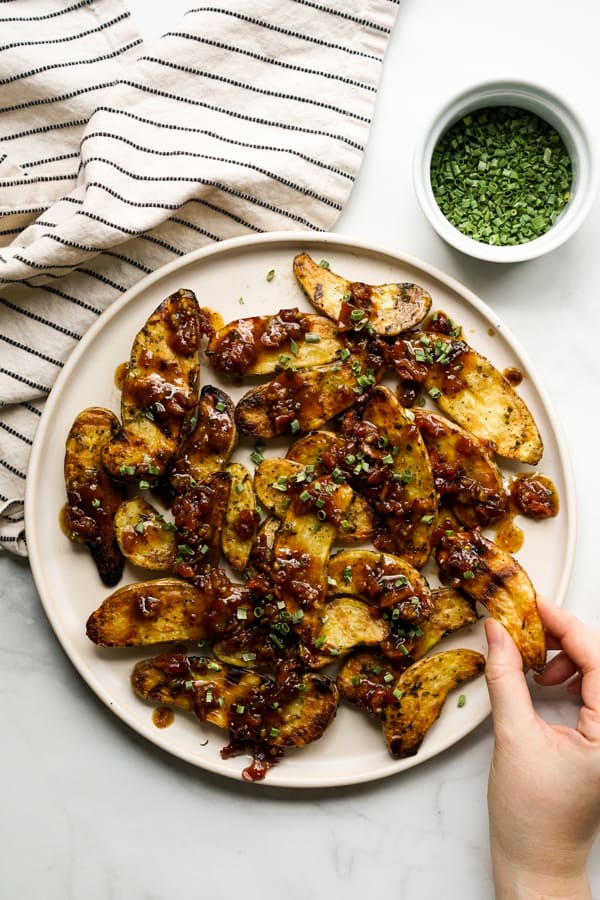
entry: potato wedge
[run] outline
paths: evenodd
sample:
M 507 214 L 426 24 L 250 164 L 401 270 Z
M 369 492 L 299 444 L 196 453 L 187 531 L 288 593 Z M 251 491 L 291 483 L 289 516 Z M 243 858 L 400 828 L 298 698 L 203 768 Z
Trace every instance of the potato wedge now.
M 424 289 L 412 283 L 392 283 L 375 286 L 349 280 L 332 272 L 328 267 L 318 264 L 305 252 L 294 257 L 293 267 L 294 273 L 304 292 L 313 306 L 337 323 L 353 328 L 367 322 L 376 335 L 396 335 L 415 327 L 425 318 L 431 306 L 431 297 Z
M 267 516 L 260 524 L 254 538 L 247 563 L 244 572 L 245 577 L 249 580 L 262 574 L 270 574 L 273 559 L 272 556 L 275 539 L 281 525 L 281 520 L 273 516 Z
M 299 493 L 319 476 L 312 471 L 315 467 L 309 464 L 307 467 L 286 458 L 270 457 L 263 460 L 257 467 L 254 477 L 254 489 L 261 505 L 272 514 L 283 520 L 293 495 Z M 377 524 L 375 515 L 365 499 L 359 494 L 353 491 L 351 501 L 339 523 L 338 540 L 342 543 L 354 543 L 366 541 L 373 537 Z
M 430 554 L 432 534 L 435 526 L 438 502 L 429 455 L 417 427 L 393 394 L 386 387 L 378 386 L 371 390 L 362 412 L 361 423 L 374 428 L 370 434 L 362 437 L 360 426 L 358 430 L 368 470 L 363 467 L 358 476 L 361 482 L 360 490 L 385 524 L 374 540 L 376 548 L 405 557 L 416 569 L 422 568 Z
M 98 609 L 91 613 L 86 624 L 86 634 L 93 643 L 107 647 L 143 646 L 168 641 L 201 640 L 208 636 L 204 620 L 213 597 L 200 591 L 189 583 L 177 578 L 165 578 L 130 584 L 119 589 L 106 598 Z
M 176 528 L 175 540 L 177 551 L 174 570 L 176 574 L 183 578 L 191 578 L 212 568 L 218 566 L 220 558 L 220 538 L 226 516 L 231 480 L 228 473 L 219 471 L 212 474 L 205 480 L 177 494 L 171 507 Z
M 235 419 L 240 434 L 260 439 L 265 439 L 318 429 L 329 420 L 355 403 L 363 388 L 375 383 L 383 373 L 383 365 L 378 358 L 370 357 L 367 351 L 357 348 L 346 361 L 297 371 L 285 370 L 267 384 L 250 389 L 239 401 L 236 408 Z
M 405 365 L 412 366 L 413 372 L 444 413 L 459 425 L 482 440 L 492 443 L 499 456 L 535 465 L 543 455 L 543 443 L 533 416 L 524 401 L 508 381 L 487 359 L 472 348 L 462 339 L 439 333 L 418 332 L 408 338 L 401 338 L 396 342 L 393 353 L 394 363 L 398 371 L 402 373 Z
M 167 297 L 150 316 L 134 340 L 121 393 L 121 429 L 103 450 L 102 463 L 107 473 L 115 479 L 128 482 L 153 481 L 162 476 L 178 448 L 196 404 L 199 378 L 199 353 L 201 334 L 199 309 L 194 292 L 182 289 Z
M 131 680 L 134 692 L 143 699 L 173 705 L 195 714 L 199 719 L 229 730 L 233 743 L 253 746 L 255 751 L 304 746 L 320 738 L 336 714 L 339 696 L 334 682 L 321 674 L 305 673 L 297 682 L 281 686 L 268 676 L 253 671 L 226 665 L 208 657 L 187 656 L 182 652 L 172 652 L 138 663 L 133 670 Z
M 345 343 L 336 324 L 326 317 L 304 313 L 297 309 L 282 309 L 275 315 L 249 317 L 232 321 L 219 330 L 210 341 L 207 350 L 207 355 L 212 366 L 216 371 L 232 376 L 264 375 L 273 374 L 289 365 L 300 368 L 324 365 L 336 359 L 345 347 Z
M 436 489 L 460 522 L 468 528 L 484 527 L 502 518 L 508 510 L 508 500 L 502 475 L 487 444 L 449 420 L 428 410 L 415 408 L 412 412 L 430 457 Z
M 213 473 L 221 470 L 228 461 L 237 443 L 237 432 L 234 420 L 234 404 L 227 394 L 212 385 L 206 385 L 201 390 L 195 419 L 196 423 L 192 433 L 185 439 L 169 469 L 169 481 L 176 491 L 184 490 L 188 486 L 204 480 Z
M 393 758 L 404 758 L 416 755 L 427 733 L 439 716 L 449 693 L 461 684 L 480 675 L 485 668 L 485 657 L 476 651 L 465 649 L 444 651 L 416 662 L 406 669 L 396 681 L 393 692 L 394 702 L 384 707 L 382 718 L 383 736 Z
M 336 681 L 340 697 L 357 706 L 370 715 L 381 716 L 385 707 L 394 702 L 393 692 L 395 683 L 401 672 L 375 648 L 357 650 L 344 661 L 337 674 Z
M 98 407 L 90 407 L 78 414 L 71 427 L 66 441 L 64 463 L 64 474 L 67 500 L 62 513 L 62 524 L 67 537 L 76 542 L 85 543 L 89 549 L 102 582 L 108 586 L 114 586 L 121 578 L 124 565 L 124 559 L 115 536 L 114 519 L 117 510 L 125 496 L 124 486 L 114 482 L 104 472 L 101 461 L 103 448 L 118 433 L 120 425 L 116 416 L 109 410 Z
M 115 514 L 115 529 L 117 541 L 122 554 L 132 565 L 150 570 L 165 571 L 170 569 L 174 564 L 177 554 L 175 538 L 175 526 L 164 518 L 153 506 L 139 495 L 121 503 Z
M 423 657 L 446 636 L 477 622 L 477 614 L 472 603 L 463 596 L 459 591 L 448 588 L 439 588 L 431 591 L 432 609 L 431 613 L 426 620 L 422 622 L 414 632 L 406 631 L 405 646 L 409 654 L 409 658 L 414 661 Z
M 544 669 L 546 658 L 546 645 L 544 628 L 538 611 L 535 590 L 526 572 L 513 556 L 475 530 L 470 532 L 450 532 L 443 536 L 436 550 L 436 560 L 445 581 L 465 592 L 470 598 L 481 603 L 509 632 L 521 653 L 525 666 L 539 673 Z
M 275 538 L 272 554 L 273 562 L 271 578 L 301 639 L 308 644 L 319 636 L 321 612 L 327 592 L 326 573 L 329 556 L 336 537 L 338 516 L 342 515 L 351 502 L 352 490 L 346 485 L 337 485 L 324 477 L 319 483 L 308 485 L 306 501 L 302 495 L 293 498 Z M 323 502 L 323 507 L 316 505 Z
M 132 672 L 131 681 L 134 692 L 142 699 L 169 704 L 196 714 L 203 721 L 207 721 L 223 729 L 228 727 L 232 706 L 244 703 L 251 690 L 263 696 L 273 686 L 270 679 L 252 671 L 226 665 L 211 657 L 186 655 L 185 651 L 173 650 L 153 658 L 137 662 Z
M 358 646 L 376 646 L 389 635 L 389 626 L 381 616 L 375 614 L 375 610 L 366 603 L 353 597 L 341 596 L 329 601 L 323 606 L 320 632 L 312 647 L 304 646 L 301 650 L 301 658 L 310 669 L 320 669 L 345 656 Z
M 343 594 L 359 598 L 370 604 L 390 613 L 397 609 L 397 616 L 405 621 L 424 621 L 432 611 L 431 591 L 425 578 L 405 558 L 367 549 L 347 549 L 330 556 L 327 572 L 328 594 L 333 597 Z
M 225 558 L 235 571 L 243 571 L 247 565 L 259 521 L 252 481 L 252 477 L 246 468 L 240 463 L 230 463 L 225 470 L 230 479 L 230 487 L 220 539 L 221 550 Z

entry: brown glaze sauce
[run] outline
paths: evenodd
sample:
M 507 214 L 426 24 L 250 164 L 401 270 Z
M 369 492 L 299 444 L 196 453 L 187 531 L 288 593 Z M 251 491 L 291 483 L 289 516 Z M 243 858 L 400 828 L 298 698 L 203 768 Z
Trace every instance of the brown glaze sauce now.
M 175 716 L 173 711 L 166 707 L 159 706 L 152 712 L 152 720 L 154 725 L 158 728 L 163 729 L 169 727 L 174 721 Z
M 522 383 L 523 379 L 523 375 L 521 371 L 513 367 L 508 367 L 502 373 L 504 377 L 513 387 L 517 387 Z

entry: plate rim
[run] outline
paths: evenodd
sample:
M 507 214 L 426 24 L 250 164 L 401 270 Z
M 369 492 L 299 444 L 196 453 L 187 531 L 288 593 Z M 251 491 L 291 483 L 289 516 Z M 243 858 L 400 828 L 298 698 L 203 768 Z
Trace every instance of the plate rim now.
M 294 245 L 298 251 L 305 244 L 337 247 L 346 252 L 366 253 L 418 269 L 462 297 L 498 331 L 524 367 L 535 386 L 554 434 L 566 496 L 562 503 L 568 511 L 566 527 L 565 562 L 553 602 L 563 604 L 574 566 L 576 539 L 576 495 L 573 469 L 562 424 L 532 361 L 520 342 L 491 307 L 463 283 L 429 263 L 413 255 L 383 244 L 349 236 L 336 232 L 303 231 L 293 230 L 246 235 L 228 239 L 192 251 L 146 275 L 126 291 L 99 316 L 72 350 L 48 395 L 32 444 L 25 486 L 25 534 L 35 535 L 35 479 L 55 406 L 59 401 L 63 386 L 89 345 L 113 317 L 156 283 L 184 268 L 203 260 L 254 247 Z M 133 721 L 124 706 L 117 701 L 71 645 L 42 589 L 42 560 L 36 535 L 27 542 L 30 567 L 42 606 L 57 639 L 70 662 L 89 688 L 125 724 L 157 747 L 195 767 L 240 782 L 238 770 L 223 768 L 209 759 L 200 761 L 184 750 L 172 747 L 165 733 Z M 406 760 L 393 760 L 374 770 L 336 776 L 328 775 L 325 780 L 313 777 L 302 778 L 302 772 L 297 770 L 290 779 L 285 775 L 285 765 L 275 767 L 267 779 L 255 783 L 269 787 L 299 788 L 333 788 L 376 781 L 405 771 L 451 749 L 485 720 L 491 711 L 489 704 L 480 714 L 468 720 L 463 729 L 455 729 L 455 740 L 441 748 L 422 748 L 417 756 Z

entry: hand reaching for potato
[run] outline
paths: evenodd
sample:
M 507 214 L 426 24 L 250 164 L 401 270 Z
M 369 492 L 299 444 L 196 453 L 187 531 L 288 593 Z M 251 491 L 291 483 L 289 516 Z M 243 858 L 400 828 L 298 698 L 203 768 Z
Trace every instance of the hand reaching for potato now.
M 572 615 L 546 601 L 539 601 L 540 613 L 546 630 L 549 649 L 560 651 L 535 680 L 544 686 L 567 683 L 566 690 L 581 695 L 582 704 L 576 728 L 546 723 L 534 709 L 523 671 L 521 658 L 510 636 L 496 620 L 486 621 L 486 633 L 489 647 L 486 675 L 493 713 L 495 745 L 488 790 L 491 846 L 497 899 L 547 896 L 583 899 L 591 897 L 586 874 L 587 856 L 600 826 L 600 634 L 588 629 Z

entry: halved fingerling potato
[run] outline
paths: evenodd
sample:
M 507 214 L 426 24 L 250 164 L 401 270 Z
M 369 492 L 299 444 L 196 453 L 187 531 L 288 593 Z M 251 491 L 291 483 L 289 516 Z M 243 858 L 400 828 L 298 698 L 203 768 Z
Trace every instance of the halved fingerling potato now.
M 89 615 L 86 626 L 87 635 L 93 643 L 107 647 L 120 647 L 141 646 L 169 641 L 201 640 L 208 637 L 204 618 L 213 597 L 200 591 L 188 582 L 181 579 L 167 578 L 129 584 L 117 590 L 104 600 L 100 607 Z
M 177 553 L 175 564 L 175 573 L 184 578 L 191 578 L 219 565 L 221 546 L 220 539 L 226 516 L 231 483 L 228 472 L 218 471 L 210 475 L 202 482 L 195 484 L 176 494 L 172 507 L 172 511 L 176 530 L 175 538 Z
M 381 360 L 369 357 L 368 353 L 356 350 L 344 361 L 297 371 L 285 370 L 268 383 L 252 388 L 241 398 L 236 407 L 235 420 L 240 434 L 260 439 L 265 439 L 318 429 L 329 420 L 355 403 L 357 396 L 368 386 L 377 382 L 383 373 Z
M 201 334 L 199 307 L 194 292 L 182 289 L 167 297 L 150 316 L 134 340 L 121 391 L 121 429 L 103 450 L 102 461 L 104 468 L 112 478 L 128 482 L 153 481 L 162 476 L 178 448 L 196 405 L 200 370 L 199 357 Z
M 113 586 L 120 580 L 124 565 L 124 559 L 116 538 L 114 524 L 115 515 L 125 496 L 125 488 L 108 477 L 104 471 L 101 462 L 103 449 L 119 431 L 120 425 L 119 420 L 110 410 L 99 407 L 90 407 L 79 413 L 72 424 L 66 441 L 64 461 L 64 475 L 67 500 L 62 513 L 63 528 L 70 540 L 87 544 L 101 579 L 108 586 Z
M 336 324 L 326 317 L 302 312 L 297 309 L 282 309 L 275 315 L 255 316 L 232 321 L 223 326 L 210 341 L 207 350 L 207 355 L 212 366 L 215 370 L 231 376 L 265 375 L 274 373 L 289 365 L 300 368 L 324 365 L 336 359 L 345 347 L 345 343 Z
M 538 610 L 535 590 L 527 573 L 513 556 L 475 530 L 470 532 L 449 532 L 442 537 L 436 551 L 436 558 L 442 577 L 475 601 L 480 602 L 507 630 L 515 642 L 522 656 L 525 666 L 541 673 L 546 663 L 546 644 L 544 627 Z
M 432 535 L 436 522 L 438 502 L 429 455 L 415 423 L 388 388 L 378 385 L 370 391 L 361 416 L 362 422 L 374 426 L 378 435 L 377 446 L 384 445 L 380 457 L 379 482 L 373 482 L 373 472 L 365 472 L 363 492 L 384 523 L 383 531 L 373 540 L 376 547 L 404 557 L 417 569 L 422 568 L 430 555 Z
M 243 571 L 247 565 L 259 521 L 259 517 L 256 507 L 256 500 L 252 482 L 252 477 L 246 468 L 241 463 L 230 463 L 225 470 L 230 479 L 230 487 L 220 539 L 222 554 L 235 571 Z
M 293 495 L 301 493 L 304 488 L 319 477 L 313 470 L 317 467 L 311 464 L 305 466 L 290 459 L 277 457 L 269 457 L 260 462 L 256 469 L 254 477 L 254 488 L 260 504 L 268 511 L 282 520 L 285 516 Z M 342 543 L 354 543 L 366 541 L 374 535 L 376 527 L 376 517 L 365 499 L 353 490 L 350 504 L 344 510 L 344 514 L 339 523 L 338 540 Z
M 205 385 L 201 390 L 193 429 L 179 449 L 169 469 L 169 479 L 174 489 L 180 492 L 189 485 L 202 481 L 212 474 L 222 469 L 229 460 L 237 442 L 237 431 L 234 419 L 234 405 L 230 397 L 220 389 L 211 385 Z
M 345 656 L 358 646 L 377 646 L 389 635 L 389 626 L 381 616 L 375 614 L 375 610 L 366 603 L 351 596 L 339 596 L 327 602 L 322 610 L 320 631 L 312 646 L 304 646 L 301 650 L 301 659 L 312 669 L 319 669 L 331 664 L 335 660 Z
M 383 707 L 382 726 L 384 738 L 391 755 L 395 758 L 404 758 L 416 755 L 427 733 L 439 716 L 450 692 L 461 684 L 478 676 L 484 671 L 486 657 L 475 651 L 464 648 L 444 651 L 417 661 L 405 670 L 396 681 L 393 690 L 393 702 Z
M 326 574 L 328 560 L 337 532 L 337 519 L 351 503 L 352 491 L 347 485 L 337 485 L 325 478 L 318 483 L 310 484 L 305 501 L 300 495 L 293 498 L 275 538 L 272 554 L 273 562 L 271 577 L 302 640 L 309 643 L 318 637 L 321 613 L 327 591 Z
M 431 591 L 432 610 L 427 619 L 420 623 L 414 634 L 407 632 L 405 643 L 410 659 L 415 660 L 422 658 L 445 637 L 463 628 L 476 623 L 478 618 L 473 604 L 463 595 L 459 591 L 448 588 L 439 588 Z
M 375 648 L 356 650 L 344 661 L 337 674 L 336 683 L 341 697 L 371 715 L 381 716 L 385 707 L 393 701 L 394 684 L 399 674 L 394 665 Z
M 121 503 L 115 515 L 115 530 L 118 543 L 123 555 L 132 565 L 150 570 L 166 571 L 172 567 L 176 557 L 175 526 L 165 519 L 163 515 L 141 496 L 136 496 Z
M 401 338 L 398 353 L 422 366 L 423 385 L 443 412 L 458 424 L 482 440 L 491 442 L 500 456 L 533 465 L 540 461 L 543 453 L 543 443 L 535 421 L 525 402 L 508 381 L 492 364 L 489 360 L 470 347 L 462 337 L 457 338 L 444 334 L 428 332 L 418 332 L 408 338 Z
M 375 286 L 359 282 L 353 282 L 331 271 L 329 267 L 317 263 L 306 253 L 300 253 L 294 259 L 293 265 L 294 273 L 304 292 L 313 306 L 335 321 L 351 328 L 365 327 L 366 323 L 376 335 L 396 335 L 415 327 L 425 318 L 431 306 L 431 297 L 423 288 L 411 283 L 391 283 Z
M 201 720 L 229 730 L 232 738 L 254 746 L 255 751 L 267 746 L 278 749 L 304 746 L 320 738 L 335 716 L 339 699 L 335 683 L 325 676 L 314 673 L 304 673 L 295 686 L 287 686 L 284 691 L 271 677 L 250 670 L 227 665 L 208 657 L 193 657 L 181 652 L 174 652 L 140 662 L 134 667 L 131 678 L 133 691 L 143 699 L 172 705 L 194 713 Z
M 344 594 L 360 598 L 366 602 L 385 610 L 397 609 L 401 619 L 422 621 L 428 617 L 432 610 L 431 590 L 425 578 L 404 558 L 390 554 L 362 548 L 343 550 L 330 557 L 327 570 L 328 595 L 333 596 Z
M 488 444 L 464 429 L 440 415 L 424 409 L 414 408 L 412 412 L 430 457 L 437 491 L 457 517 L 467 528 L 482 527 L 500 519 L 508 511 L 508 501 L 503 478 Z

